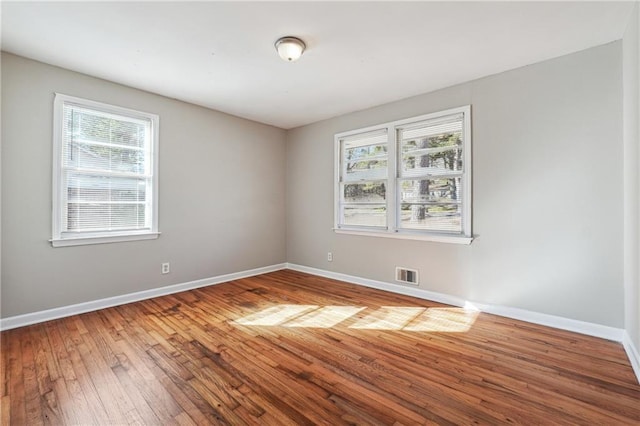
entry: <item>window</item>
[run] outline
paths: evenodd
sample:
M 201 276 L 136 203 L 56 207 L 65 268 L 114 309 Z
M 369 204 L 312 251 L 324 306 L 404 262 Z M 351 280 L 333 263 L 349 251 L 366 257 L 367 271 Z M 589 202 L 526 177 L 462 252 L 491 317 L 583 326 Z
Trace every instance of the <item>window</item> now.
M 157 190 L 158 116 L 60 94 L 56 94 L 54 102 L 53 217 L 53 234 L 52 243 L 53 247 L 157 238 Z
M 470 105 L 450 110 L 338 134 L 335 136 L 336 168 L 335 232 L 378 236 L 426 240 L 469 244 L 472 240 L 471 223 L 471 156 Z

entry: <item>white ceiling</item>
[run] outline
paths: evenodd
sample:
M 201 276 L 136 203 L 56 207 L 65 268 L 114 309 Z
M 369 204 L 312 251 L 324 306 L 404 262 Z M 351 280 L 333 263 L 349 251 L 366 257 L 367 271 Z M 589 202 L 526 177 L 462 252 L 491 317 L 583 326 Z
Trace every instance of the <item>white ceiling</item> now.
M 51 3 L 2 1 L 2 50 L 44 62 L 287 129 L 441 88 L 621 39 L 633 5 L 629 2 L 412 2 L 139 2 L 85 2 Z M 303 39 L 309 48 L 297 63 L 285 63 L 278 57 L 273 45 L 277 38 L 291 34 Z

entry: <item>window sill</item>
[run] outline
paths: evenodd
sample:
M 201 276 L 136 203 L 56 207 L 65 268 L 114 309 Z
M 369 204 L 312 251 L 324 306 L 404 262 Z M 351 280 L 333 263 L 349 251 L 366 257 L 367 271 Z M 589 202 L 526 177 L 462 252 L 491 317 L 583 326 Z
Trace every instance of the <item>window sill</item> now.
M 334 228 L 334 232 L 338 234 L 355 235 L 373 237 L 390 238 L 397 239 L 412 240 L 447 243 L 466 245 L 470 245 L 474 238 L 470 237 L 447 235 L 421 234 L 412 234 L 393 232 L 365 231 L 348 229 Z
M 62 247 L 82 245 L 102 244 L 111 243 L 131 241 L 157 239 L 161 233 L 157 232 L 148 232 L 150 233 L 118 235 L 102 236 L 90 236 L 69 238 L 55 239 L 49 240 L 53 247 Z

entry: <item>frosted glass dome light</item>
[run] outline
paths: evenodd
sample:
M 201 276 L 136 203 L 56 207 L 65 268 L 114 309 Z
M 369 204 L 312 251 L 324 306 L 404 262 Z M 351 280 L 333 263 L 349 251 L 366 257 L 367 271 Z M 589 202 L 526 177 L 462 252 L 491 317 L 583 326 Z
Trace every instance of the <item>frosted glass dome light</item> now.
M 295 37 L 287 36 L 288 37 L 283 37 L 277 40 L 275 44 L 275 47 L 278 52 L 279 56 L 285 61 L 290 62 L 294 62 L 300 58 L 306 47 L 305 43 L 301 40 Z

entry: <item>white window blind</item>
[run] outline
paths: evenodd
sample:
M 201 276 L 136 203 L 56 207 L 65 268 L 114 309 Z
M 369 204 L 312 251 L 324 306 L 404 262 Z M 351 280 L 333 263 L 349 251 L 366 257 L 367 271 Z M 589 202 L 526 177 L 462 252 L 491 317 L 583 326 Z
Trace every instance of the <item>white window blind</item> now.
M 388 138 L 387 129 L 385 128 L 344 137 L 340 142 L 341 164 L 340 185 L 340 214 L 343 224 L 356 227 L 366 227 L 387 228 L 386 182 L 388 175 Z
M 114 238 L 137 239 L 142 236 L 157 237 L 157 138 L 158 116 L 58 94 L 55 99 L 54 174 L 54 230 L 53 245 L 83 244 L 115 241 Z
M 337 232 L 371 233 L 380 236 L 471 243 L 471 157 L 470 106 L 454 109 L 384 124 L 375 127 L 347 132 L 336 135 L 336 183 L 336 201 L 335 228 Z
M 397 127 L 397 138 L 401 157 L 397 183 L 399 198 L 399 213 L 398 228 L 405 230 L 419 230 L 463 234 L 463 208 L 462 185 L 464 157 L 463 152 L 463 114 L 453 114 L 441 118 Z

